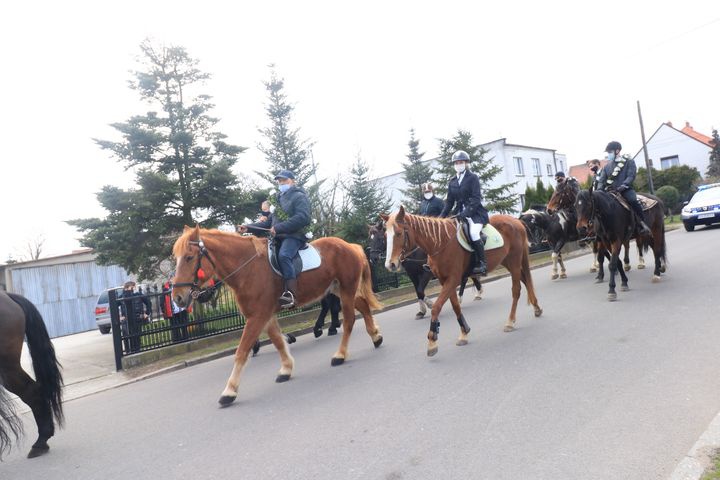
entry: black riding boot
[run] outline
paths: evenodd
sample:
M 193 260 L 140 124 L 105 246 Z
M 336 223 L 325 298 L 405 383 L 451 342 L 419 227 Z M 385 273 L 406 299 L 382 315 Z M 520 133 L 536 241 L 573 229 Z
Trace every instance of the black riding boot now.
M 484 244 L 482 240 L 472 241 L 472 245 L 475 251 L 476 255 L 476 262 L 471 272 L 472 275 L 476 275 L 487 276 L 487 267 L 484 250 Z
M 279 297 L 279 301 L 281 308 L 286 309 L 295 308 L 295 292 L 297 292 L 297 278 L 291 279 L 285 279 L 285 290 L 283 294 Z
M 651 235 L 651 231 L 646 222 L 644 212 L 638 201 L 638 203 L 633 206 L 633 210 L 636 216 L 638 223 L 638 231 L 640 235 Z

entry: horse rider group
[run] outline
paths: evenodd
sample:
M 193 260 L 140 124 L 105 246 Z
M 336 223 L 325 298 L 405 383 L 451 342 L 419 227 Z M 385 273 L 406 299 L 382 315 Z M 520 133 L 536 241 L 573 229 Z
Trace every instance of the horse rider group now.
M 261 234 L 266 231 L 282 240 L 278 253 L 278 261 L 284 280 L 284 290 L 278 301 L 283 309 L 295 307 L 295 297 L 297 290 L 297 274 L 292 261 L 306 241 L 306 234 L 311 223 L 311 210 L 308 196 L 304 189 L 296 184 L 293 172 L 284 169 L 275 176 L 280 192 L 277 198 L 278 204 L 272 212 L 264 211 L 260 221 L 246 225 L 239 225 L 237 230 L 241 233 Z M 467 224 L 470 236 L 470 242 L 475 252 L 475 260 L 470 275 L 487 275 L 487 267 L 481 230 L 489 221 L 488 210 L 481 204 L 483 200 L 479 177 L 469 169 L 471 159 L 467 152 L 458 149 L 451 158 L 456 174 L 448 183 L 446 201 L 436 197 L 431 183 L 422 185 L 424 199 L 421 203 L 419 214 L 428 216 L 453 217 Z M 595 180 L 597 189 L 616 191 L 624 197 L 637 217 L 641 235 L 649 233 L 644 214 L 633 187 L 637 171 L 634 161 L 626 155 L 619 156 L 622 147 L 619 142 L 613 141 L 607 144 L 608 163 L 601 170 L 598 163 L 590 166 L 597 175 Z M 561 170 L 554 175 L 559 184 L 568 181 Z

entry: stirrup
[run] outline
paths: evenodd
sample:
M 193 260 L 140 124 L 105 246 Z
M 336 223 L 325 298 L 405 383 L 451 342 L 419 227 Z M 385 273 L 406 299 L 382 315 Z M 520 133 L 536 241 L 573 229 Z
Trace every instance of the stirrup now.
M 290 290 L 286 290 L 279 298 L 278 300 L 282 309 L 290 309 L 295 307 L 295 299 L 294 295 Z
M 471 271 L 472 275 L 488 276 L 487 275 L 487 269 L 486 262 L 481 262 L 483 263 L 477 264 L 475 265 Z

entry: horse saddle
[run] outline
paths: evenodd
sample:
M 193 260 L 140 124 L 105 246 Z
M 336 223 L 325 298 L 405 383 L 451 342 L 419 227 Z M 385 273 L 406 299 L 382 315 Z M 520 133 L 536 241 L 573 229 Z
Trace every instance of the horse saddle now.
M 485 250 L 489 250 L 502 247 L 504 244 L 504 239 L 498 230 L 489 223 L 485 225 L 481 231 L 481 238 L 484 244 Z M 468 224 L 466 222 L 456 221 L 456 237 L 462 248 L 469 252 L 475 252 L 471 244 Z
M 304 246 L 299 249 L 298 253 L 293 259 L 293 264 L 296 272 L 299 273 L 318 268 L 321 264 L 321 257 L 316 248 L 306 242 Z M 279 246 L 275 246 L 275 242 L 268 241 L 268 256 L 270 264 L 274 272 L 279 275 L 282 276 L 277 257 Z
M 638 200 L 644 212 L 653 208 L 657 204 L 657 200 L 648 197 L 641 194 L 636 194 Z M 630 206 L 622 195 L 614 191 L 610 193 L 615 197 L 615 198 L 626 210 L 630 211 Z

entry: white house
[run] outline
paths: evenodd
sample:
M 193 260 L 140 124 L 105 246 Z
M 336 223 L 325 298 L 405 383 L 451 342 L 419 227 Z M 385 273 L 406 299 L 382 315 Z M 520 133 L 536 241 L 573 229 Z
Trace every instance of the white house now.
M 557 171 L 566 171 L 567 161 L 565 155 L 558 153 L 553 149 L 520 145 L 507 143 L 505 137 L 480 146 L 487 152 L 483 161 L 491 161 L 503 169 L 493 180 L 492 185 L 483 185 L 484 189 L 493 188 L 509 183 L 515 183 L 510 192 L 517 194 L 520 199 L 515 208 L 517 212 L 522 211 L 524 204 L 524 192 L 528 186 L 535 187 L 539 177 L 545 186 L 555 186 L 554 175 Z M 402 190 L 407 188 L 403 171 L 377 179 L 379 184 L 391 197 L 393 204 L 393 208 L 398 208 L 402 202 L 403 196 Z M 439 169 L 438 158 L 425 161 L 436 171 Z
M 713 144 L 712 138 L 694 130 L 687 121 L 685 127 L 679 130 L 674 127 L 670 121 L 662 124 L 646 142 L 648 153 L 653 168 L 663 170 L 678 165 L 685 165 L 696 168 L 703 177 L 709 165 L 709 154 Z M 646 166 L 643 148 L 633 157 L 638 167 Z

